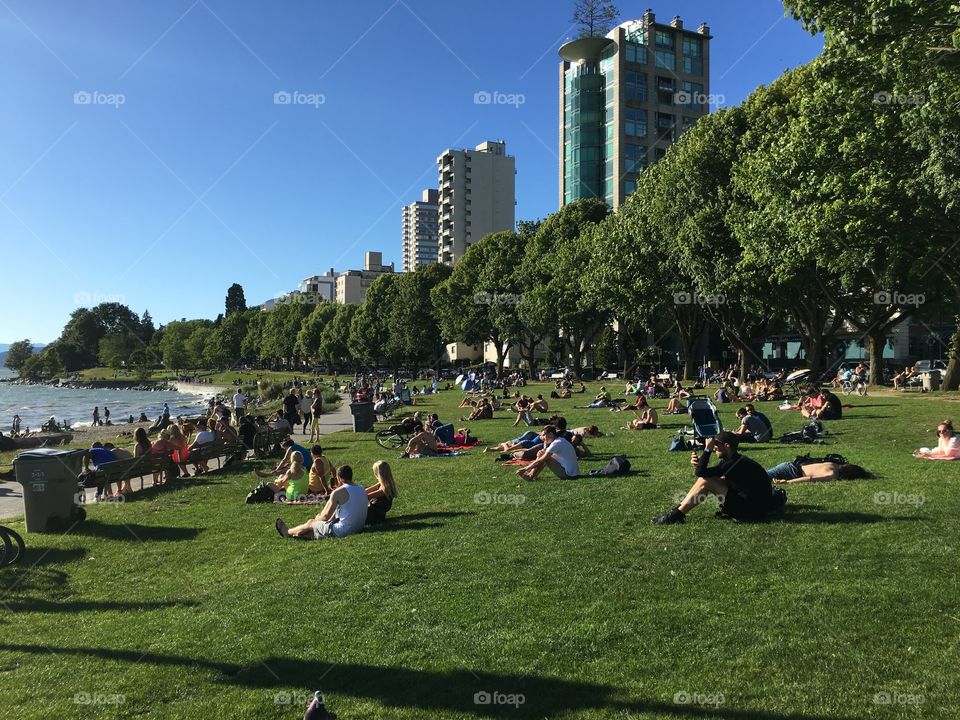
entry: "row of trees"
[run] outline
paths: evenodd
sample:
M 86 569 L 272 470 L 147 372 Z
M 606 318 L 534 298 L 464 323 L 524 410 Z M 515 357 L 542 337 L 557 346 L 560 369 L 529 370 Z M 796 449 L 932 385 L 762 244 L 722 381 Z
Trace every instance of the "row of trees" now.
M 790 331 L 801 337 L 807 363 L 817 372 L 838 335 L 853 330 L 870 350 L 872 381 L 879 383 L 883 350 L 894 325 L 960 306 L 960 264 L 956 263 L 960 158 L 960 38 L 944 17 L 919 0 L 788 0 L 787 7 L 812 30 L 826 30 L 826 50 L 820 58 L 755 91 L 743 104 L 705 116 L 639 177 L 636 191 L 615 214 L 600 200 L 578 200 L 541 221 L 519 223 L 517 231 L 492 234 L 474 244 L 452 270 L 439 264 L 401 275 L 385 274 L 372 283 L 362 306 L 337 306 L 299 294 L 267 313 L 245 309 L 239 285 L 230 289 L 225 315 L 213 320 L 174 322 L 155 330 L 150 320 L 113 303 L 75 312 L 57 343 L 29 361 L 41 370 L 73 369 L 98 362 L 139 366 L 161 363 L 169 368 L 224 367 L 242 361 L 383 365 L 432 364 L 440 360 L 445 342 L 492 343 L 499 361 L 514 347 L 533 368 L 540 342 L 578 367 L 588 346 L 602 349 L 604 358 L 634 359 L 650 338 L 669 334 L 684 351 L 687 378 L 693 374 L 697 344 L 708 326 L 736 352 L 742 373 L 760 362 L 759 345 L 772 334 Z M 960 381 L 960 329 L 943 353 L 951 359 L 944 385 L 955 389 Z M 947 3 L 955 19 L 958 5 Z

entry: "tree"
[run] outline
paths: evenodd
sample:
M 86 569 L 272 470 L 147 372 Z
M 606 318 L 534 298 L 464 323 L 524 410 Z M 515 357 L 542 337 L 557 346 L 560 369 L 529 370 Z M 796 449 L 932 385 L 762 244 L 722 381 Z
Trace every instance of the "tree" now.
M 318 356 L 328 363 L 335 366 L 354 365 L 350 352 L 348 343 L 350 336 L 352 320 L 359 306 L 355 305 L 342 305 L 338 304 L 333 317 L 323 329 L 317 350 Z
M 240 284 L 234 283 L 228 289 L 225 302 L 225 312 L 226 316 L 239 312 L 243 312 L 247 310 L 244 291 Z
M 405 273 L 399 277 L 396 301 L 391 311 L 388 331 L 391 335 L 391 345 L 408 362 L 414 364 L 426 363 L 431 364 L 438 362 L 444 350 L 437 310 L 429 301 L 424 302 L 436 286 L 450 277 L 453 269 L 441 263 L 419 267 L 414 273 Z
M 270 359 L 277 361 L 293 362 L 297 354 L 295 348 L 298 332 L 303 322 L 312 310 L 312 306 L 303 303 L 290 301 L 278 303 L 273 309 L 266 314 L 266 321 L 263 327 L 260 345 L 260 359 Z
M 162 356 L 163 365 L 170 370 L 178 371 L 188 368 L 192 359 L 191 355 L 186 346 L 186 342 L 193 330 L 190 323 L 182 321 L 174 321 L 162 328 L 162 335 L 159 345 Z
M 246 331 L 241 346 L 241 357 L 248 360 L 257 360 L 261 357 L 260 352 L 263 331 L 266 325 L 269 313 L 257 309 L 253 309 L 246 312 L 248 318 Z
M 206 354 L 213 367 L 222 368 L 231 367 L 240 361 L 242 357 L 242 347 L 250 320 L 251 313 L 260 313 L 259 309 L 245 312 L 236 312 L 223 319 L 220 324 L 216 325 L 213 332 L 208 340 Z
M 27 361 L 33 354 L 33 348 L 29 338 L 12 343 L 8 350 L 5 362 L 5 366 L 14 371 L 19 373 L 22 368 Z
M 297 336 L 294 351 L 303 358 L 315 359 L 319 357 L 320 338 L 324 329 L 333 318 L 336 313 L 336 305 L 325 300 L 316 305 L 303 322 Z
M 390 322 L 392 310 L 399 300 L 399 276 L 389 272 L 378 277 L 368 288 L 364 301 L 351 319 L 351 326 L 348 344 L 350 352 L 361 362 L 372 366 L 383 360 L 394 369 L 398 368 L 402 359 L 402 347 L 391 332 Z
M 571 21 L 579 27 L 580 37 L 604 37 L 614 25 L 619 17 L 619 11 L 611 0 L 577 0 Z

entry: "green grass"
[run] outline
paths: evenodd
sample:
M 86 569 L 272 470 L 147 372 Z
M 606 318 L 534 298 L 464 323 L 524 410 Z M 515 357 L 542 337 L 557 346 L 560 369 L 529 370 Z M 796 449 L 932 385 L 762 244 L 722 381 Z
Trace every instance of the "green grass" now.
M 830 443 L 812 452 L 839 452 L 880 475 L 875 480 L 788 487 L 789 511 L 779 521 L 748 525 L 716 520 L 709 505 L 692 512 L 685 526 L 653 528 L 649 517 L 671 506 L 692 480 L 687 454 L 664 452 L 682 417 L 662 417 L 666 430 L 638 433 L 618 430 L 627 416 L 571 408 L 584 399 L 552 402 L 575 425 L 593 423 L 614 434 L 591 443 L 597 457 L 582 468 L 599 468 L 612 452 L 626 452 L 638 472 L 628 477 L 526 483 L 479 452 L 456 459 L 397 460 L 374 444 L 372 437 L 343 433 L 325 439 L 330 458 L 351 465 L 366 484 L 373 461 L 390 457 L 400 489 L 390 526 L 340 541 L 282 542 L 271 527 L 275 516 L 301 521 L 310 510 L 241 504 L 255 480 L 251 467 L 145 495 L 121 506 L 93 506 L 89 519 L 65 536 L 29 534 L 25 564 L 0 571 L 0 706 L 10 718 L 296 718 L 304 711 L 298 697 L 322 686 L 341 719 L 560 718 L 956 718 L 960 713 L 958 684 L 960 463 L 924 463 L 909 456 L 913 448 L 933 444 L 936 422 L 960 409 L 955 397 L 875 396 L 855 400 L 844 421 L 829 423 Z M 811 448 L 771 444 L 746 451 L 767 466 Z M 500 441 L 517 434 L 503 413 L 498 419 L 472 425 L 484 440 Z M 523 694 L 520 707 L 474 704 L 475 692 Z M 422 407 L 453 420 L 460 394 L 445 393 Z M 769 409 L 777 433 L 798 428 L 798 416 Z M 478 504 L 481 491 L 511 497 L 511 503 Z M 694 694 L 701 704 L 675 703 L 682 692 Z M 74 702 L 82 692 L 103 703 L 93 706 Z M 876 704 L 877 693 L 893 693 L 893 704 Z M 721 416 L 731 425 L 732 405 Z

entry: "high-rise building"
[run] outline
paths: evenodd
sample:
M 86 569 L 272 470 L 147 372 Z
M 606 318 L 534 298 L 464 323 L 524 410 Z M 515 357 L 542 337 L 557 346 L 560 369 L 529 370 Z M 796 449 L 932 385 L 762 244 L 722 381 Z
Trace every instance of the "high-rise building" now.
M 567 43 L 560 48 L 560 206 L 581 198 L 603 198 L 612 208 L 618 208 L 635 189 L 638 175 L 650 163 L 662 158 L 671 142 L 709 111 L 709 27 L 702 23 L 696 31 L 687 30 L 678 16 L 668 24 L 655 23 L 655 14 L 648 10 L 641 19 L 624 22 L 603 37 L 586 37 Z
M 413 272 L 420 266 L 437 263 L 438 259 L 439 236 L 438 227 L 439 191 L 435 189 L 425 189 L 421 201 L 416 201 L 403 208 L 402 242 L 403 246 L 402 265 L 404 272 Z
M 364 270 L 347 270 L 336 277 L 335 302 L 339 304 L 359 304 L 363 303 L 367 290 L 376 278 L 385 273 L 394 273 L 394 263 L 387 265 L 382 265 L 382 253 L 367 251 L 365 255 Z
M 471 245 L 490 233 L 514 230 L 516 205 L 515 194 L 516 168 L 514 157 L 506 155 L 506 144 L 502 141 L 486 141 L 472 150 L 447 150 L 437 159 L 440 174 L 439 207 L 439 262 L 450 265 L 455 264 Z

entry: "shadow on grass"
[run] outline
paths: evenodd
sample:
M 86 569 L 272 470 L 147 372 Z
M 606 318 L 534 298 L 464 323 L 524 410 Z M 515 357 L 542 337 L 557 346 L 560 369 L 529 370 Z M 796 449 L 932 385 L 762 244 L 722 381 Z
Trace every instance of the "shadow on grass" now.
M 863 524 L 894 521 L 898 522 L 907 521 L 917 522 L 931 520 L 927 517 L 913 515 L 909 516 L 901 515 L 881 515 L 873 513 L 865 513 L 853 511 L 825 510 L 821 506 L 788 503 L 783 513 L 771 518 L 769 522 L 783 522 L 799 524 L 844 524 L 848 523 Z
M 448 511 L 444 512 L 424 513 L 388 517 L 385 522 L 364 527 L 364 533 L 392 532 L 402 530 L 418 530 L 434 528 L 444 526 L 443 522 L 421 522 L 425 520 L 454 517 L 477 514 L 457 511 Z
M 240 466 L 225 468 L 226 472 L 220 473 L 214 470 L 217 474 L 212 477 L 208 474 L 192 475 L 187 478 L 178 478 L 174 480 L 165 482 L 156 486 L 151 485 L 152 477 L 145 477 L 143 489 L 140 489 L 139 478 L 134 479 L 130 482 L 134 487 L 134 492 L 126 495 L 124 499 L 125 503 L 143 500 L 150 500 L 173 491 L 189 489 L 194 486 L 228 484 L 226 479 L 232 470 L 240 469 Z
M 75 524 L 70 534 L 76 536 L 88 536 L 114 540 L 141 541 L 175 541 L 194 540 L 204 528 L 192 528 L 157 526 L 151 526 L 139 524 L 119 522 L 115 524 L 109 524 L 94 520 L 89 520 Z
M 190 671 L 200 668 L 216 673 L 215 682 L 268 692 L 299 686 L 306 691 L 313 691 L 321 680 L 332 710 L 337 711 L 336 696 L 346 696 L 378 703 L 386 708 L 418 709 L 439 715 L 468 714 L 481 717 L 542 718 L 591 709 L 607 711 L 611 717 L 632 713 L 681 718 L 711 718 L 731 720 L 848 720 L 853 716 L 777 713 L 737 709 L 728 705 L 716 710 L 673 702 L 670 698 L 629 700 L 619 699 L 625 693 L 615 686 L 543 676 L 493 673 L 481 670 L 457 669 L 444 672 L 347 663 L 311 661 L 293 657 L 268 657 L 245 666 L 135 650 L 57 646 L 56 653 L 124 663 L 178 666 Z M 0 643 L 0 651 L 46 655 L 51 651 L 43 645 Z M 492 704 L 488 699 L 494 693 L 523 699 L 515 704 Z
M 119 611 L 126 612 L 133 611 L 137 612 L 163 609 L 168 608 L 195 607 L 201 604 L 197 601 L 190 600 L 178 601 L 156 601 L 134 602 L 112 601 L 64 601 L 60 602 L 42 599 L 25 598 L 20 600 L 4 602 L 2 606 L 16 612 L 43 612 L 47 613 Z

